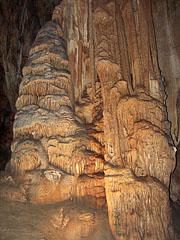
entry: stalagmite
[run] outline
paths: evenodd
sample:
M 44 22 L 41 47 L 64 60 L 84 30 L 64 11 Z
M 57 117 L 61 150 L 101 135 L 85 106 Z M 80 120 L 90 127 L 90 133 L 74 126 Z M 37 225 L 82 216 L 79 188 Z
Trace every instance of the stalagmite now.
M 175 165 L 175 158 L 166 109 L 164 95 L 164 90 L 161 86 L 161 76 L 157 58 L 156 44 L 151 13 L 151 5 L 150 0 L 136 1 L 129 0 L 123 1 L 105 0 L 75 1 L 65 0 L 55 8 L 52 20 L 42 27 L 38 34 L 30 52 L 29 59 L 23 70 L 23 79 L 20 86 L 18 99 L 16 103 L 17 111 L 14 124 L 14 140 L 12 144 L 12 156 L 7 172 L 13 179 L 7 191 L 7 186 L 0 191 L 1 196 L 8 198 L 12 189 L 17 189 L 17 200 L 45 204 L 74 200 L 82 207 L 87 205 L 108 212 L 109 226 L 114 238 L 118 240 L 149 239 L 166 240 L 173 239 L 169 201 L 169 187 L 170 177 Z M 69 218 L 67 218 L 62 229 L 68 227 Z M 84 239 L 93 239 L 88 237 L 90 226 Z M 86 215 L 88 219 L 92 219 L 92 215 Z M 83 239 L 83 233 L 79 239 Z M 86 218 L 84 214 L 82 219 Z

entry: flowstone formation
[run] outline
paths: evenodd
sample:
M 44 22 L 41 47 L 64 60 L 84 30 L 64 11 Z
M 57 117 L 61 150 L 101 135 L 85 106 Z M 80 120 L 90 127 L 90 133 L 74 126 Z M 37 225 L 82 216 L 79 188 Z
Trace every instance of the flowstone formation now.
M 7 169 L 15 175 L 17 180 L 25 190 L 25 197 L 32 202 L 41 203 L 49 203 L 63 201 L 73 197 L 79 191 L 78 196 L 84 195 L 83 190 L 82 181 L 87 183 L 87 187 L 90 191 L 92 185 L 99 182 L 100 187 L 95 191 L 88 193 L 98 200 L 98 194 L 103 197 L 104 188 L 100 177 L 95 174 L 103 172 L 103 167 L 102 146 L 87 134 L 87 130 L 78 117 L 74 112 L 73 87 L 68 66 L 68 62 L 66 42 L 62 37 L 62 31 L 57 21 L 53 20 L 45 25 L 38 34 L 30 53 L 29 59 L 23 70 L 24 77 L 19 90 L 19 97 L 16 103 L 17 112 L 14 123 L 14 140 L 12 144 L 12 155 L 10 163 L 7 165 Z M 83 174 L 90 175 L 89 179 L 83 179 Z M 79 180 L 76 176 L 82 176 Z M 79 184 L 81 187 L 81 192 L 79 189 Z M 106 200 L 102 200 L 103 204 Z
M 165 102 L 165 94 L 158 64 L 152 19 L 150 1 L 123 1 L 119 2 L 106 0 L 100 1 L 67 1 L 62 2 L 55 10 L 51 21 L 46 24 L 39 32 L 30 52 L 28 61 L 23 70 L 23 80 L 20 86 L 18 99 L 16 103 L 17 111 L 14 124 L 14 140 L 12 144 L 12 157 L 6 168 L 6 173 L 2 173 L 0 195 L 11 200 L 26 201 L 43 204 L 61 202 L 68 200 L 76 201 L 81 207 L 88 206 L 108 211 L 109 229 L 116 240 L 134 239 L 138 240 L 142 239 L 165 240 L 173 239 L 169 201 L 169 185 L 170 175 L 174 168 L 175 164 L 173 145 L 170 133 L 170 127 L 167 117 Z M 89 227 L 86 235 L 77 233 L 77 239 L 89 239 L 94 228 Z M 92 226 L 95 221 L 93 215 L 87 213 L 82 217 Z M 63 231 L 68 234 L 68 229 L 74 228 L 78 231 L 78 223 L 71 225 L 64 219 L 66 223 Z M 103 239 L 101 233 L 96 239 Z M 63 240 L 66 234 L 60 236 Z

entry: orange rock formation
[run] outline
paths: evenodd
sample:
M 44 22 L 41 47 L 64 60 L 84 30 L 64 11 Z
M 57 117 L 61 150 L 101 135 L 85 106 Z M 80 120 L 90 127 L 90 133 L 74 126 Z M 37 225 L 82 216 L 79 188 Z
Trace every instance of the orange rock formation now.
M 14 124 L 14 140 L 12 144 L 12 156 L 6 172 L 1 179 L 1 195 L 6 198 L 43 204 L 59 202 L 70 199 L 75 200 L 82 206 L 88 205 L 96 208 L 100 208 L 108 211 L 110 228 L 115 239 L 119 240 L 132 239 L 152 239 L 167 240 L 173 237 L 168 194 L 170 175 L 175 165 L 175 159 L 169 124 L 167 117 L 160 72 L 157 61 L 157 52 L 149 0 L 139 1 L 113 1 L 109 0 L 95 1 L 72 1 L 64 0 L 55 10 L 51 21 L 46 24 L 39 32 L 30 52 L 29 59 L 23 70 L 23 79 L 20 86 L 18 99 L 16 103 L 17 111 Z

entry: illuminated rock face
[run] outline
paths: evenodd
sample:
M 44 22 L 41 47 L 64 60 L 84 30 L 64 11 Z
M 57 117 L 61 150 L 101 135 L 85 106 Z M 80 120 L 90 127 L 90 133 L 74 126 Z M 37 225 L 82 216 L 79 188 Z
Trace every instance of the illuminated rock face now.
M 103 175 L 103 165 L 104 165 L 102 145 L 94 138 L 88 135 L 87 129 L 82 123 L 81 119 L 75 115 L 74 109 L 75 107 L 73 91 L 73 86 L 69 69 L 66 42 L 63 37 L 63 33 L 59 24 L 56 20 L 52 20 L 43 27 L 38 34 L 30 52 L 29 60 L 23 70 L 24 77 L 19 90 L 19 97 L 16 103 L 17 112 L 14 124 L 14 140 L 12 146 L 12 156 L 9 169 L 18 176 L 22 177 L 21 181 L 25 186 L 28 199 L 33 202 L 47 203 L 63 201 L 76 196 L 78 191 L 78 197 L 87 199 L 87 195 L 97 199 L 97 204 L 105 205 L 105 195 L 103 177 L 95 177 L 96 173 Z M 77 177 L 85 174 L 92 176 L 87 179 Z M 99 186 L 94 192 L 95 183 Z
M 1 191 L 2 196 L 9 198 L 13 195 L 15 200 L 37 203 L 53 203 L 75 198 L 78 203 L 108 210 L 110 228 L 115 239 L 121 240 L 128 239 L 171 239 L 173 234 L 171 227 L 171 222 L 168 191 L 170 175 L 174 168 L 175 160 L 167 117 L 160 72 L 158 67 L 150 6 L 150 1 L 124 1 L 118 2 L 104 1 L 65 1 L 55 9 L 52 20 L 43 27 L 38 34 L 30 52 L 29 60 L 23 70 L 23 80 L 20 86 L 19 97 L 16 103 L 17 111 L 14 124 L 14 140 L 12 146 L 12 156 L 11 161 L 7 167 L 11 175 L 0 182 L 5 186 Z

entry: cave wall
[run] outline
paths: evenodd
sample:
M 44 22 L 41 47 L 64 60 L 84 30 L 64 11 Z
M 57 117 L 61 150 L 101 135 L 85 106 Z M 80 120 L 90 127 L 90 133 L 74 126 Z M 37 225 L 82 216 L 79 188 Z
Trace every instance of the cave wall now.
M 22 75 L 21 70 L 27 60 L 29 50 L 39 28 L 47 21 L 51 18 L 52 12 L 55 6 L 61 2 L 56 0 L 48 2 L 44 1 L 17 1 L 0 1 L 1 12 L 0 19 L 2 27 L 1 30 L 1 49 L 0 53 L 1 77 L 4 95 L 8 97 L 9 104 L 13 113 L 16 111 L 15 104 L 18 94 L 19 85 L 22 79 Z M 168 114 L 168 118 L 171 123 L 171 132 L 175 145 L 178 146 L 178 122 L 176 104 L 178 96 L 179 82 L 179 34 L 177 23 L 179 19 L 179 1 L 151 1 L 154 27 L 158 54 L 158 63 L 160 68 L 162 79 L 162 88 L 164 84 L 166 95 L 166 102 Z M 75 93 L 76 99 L 79 91 L 84 91 L 84 83 L 78 87 L 78 73 L 74 73 L 72 68 L 73 79 L 76 78 Z M 95 73 L 91 73 L 94 79 L 96 78 Z M 93 49 L 91 49 L 91 55 L 93 55 Z M 129 73 L 131 79 L 133 73 Z M 85 71 L 92 71 L 92 69 L 90 70 L 86 69 Z M 5 61 L 3 64 L 3 55 Z M 88 61 L 86 58 L 83 62 Z M 14 14 L 18 12 L 22 14 Z
M 96 208 L 101 208 L 108 211 L 110 229 L 115 239 L 169 239 L 173 237 L 173 231 L 171 227 L 169 196 L 170 175 L 175 168 L 175 156 L 166 107 L 166 98 L 164 82 L 158 62 L 158 54 L 150 0 L 138 1 L 76 1 L 64 0 L 53 12 L 52 19 L 43 26 L 38 33 L 29 53 L 29 57 L 22 71 L 23 76 L 20 84 L 13 130 L 12 156 L 2 177 L 0 193 L 4 198 L 43 204 L 59 202 L 71 199 L 77 201 L 82 207 L 87 204 Z
M 175 158 L 174 143 L 178 145 L 178 120 L 177 116 L 178 82 L 178 35 L 174 25 L 178 18 L 178 11 L 177 2 L 158 2 L 147 0 L 141 1 L 74 1 L 66 0 L 56 7 L 52 15 L 52 19 L 44 25 L 45 19 L 40 17 L 38 22 L 41 27 L 31 48 L 27 59 L 27 49 L 31 46 L 32 28 L 29 34 L 30 39 L 20 44 L 19 50 L 13 47 L 16 41 L 22 42 L 21 35 L 17 30 L 26 29 L 26 19 L 23 14 L 29 8 L 25 5 L 19 5 L 22 12 L 19 28 L 15 28 L 15 39 L 7 40 L 7 26 L 4 27 L 5 38 L 2 38 L 1 58 L 4 70 L 5 90 L 12 112 L 16 111 L 13 132 L 12 154 L 4 175 L 1 180 L 2 186 L 0 194 L 9 200 L 29 201 L 33 203 L 47 204 L 72 199 L 77 201 L 82 206 L 86 204 L 108 211 L 110 228 L 115 239 L 170 239 L 173 235 L 170 212 L 169 193 L 170 176 L 175 166 Z M 19 91 L 15 110 L 14 106 L 17 95 L 17 87 Z M 39 9 L 36 19 L 43 14 Z M 15 52 L 16 61 L 10 57 Z M 15 88 L 10 81 L 17 84 Z M 8 19 L 2 17 L 2 22 Z M 178 180 L 173 184 L 178 186 Z
M 176 168 L 174 172 L 171 177 L 171 186 L 170 190 L 171 194 L 171 198 L 173 201 L 178 203 L 180 198 L 180 184 L 179 173 L 180 169 L 179 164 L 180 159 L 179 156 L 179 141 L 180 107 L 180 50 L 180 32 L 178 28 L 178 24 L 180 21 L 180 1 L 152 1 L 152 8 L 153 18 L 155 29 L 156 38 L 158 54 L 158 61 L 162 76 L 165 88 L 166 96 L 166 103 L 168 115 L 168 118 L 171 124 L 171 133 L 173 138 L 174 144 L 177 149 L 177 159 Z
M 158 56 L 158 61 L 165 87 L 166 95 L 166 102 L 168 114 L 168 118 L 171 123 L 171 133 L 173 137 L 174 142 L 177 146 L 179 142 L 179 110 L 176 103 L 179 98 L 180 78 L 180 32 L 178 28 L 178 24 L 180 20 L 180 1 L 170 1 L 172 0 L 164 1 L 159 1 L 152 1 L 152 8 L 153 18 L 155 29 L 156 40 L 157 44 Z

